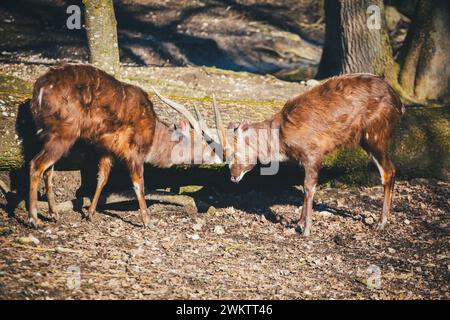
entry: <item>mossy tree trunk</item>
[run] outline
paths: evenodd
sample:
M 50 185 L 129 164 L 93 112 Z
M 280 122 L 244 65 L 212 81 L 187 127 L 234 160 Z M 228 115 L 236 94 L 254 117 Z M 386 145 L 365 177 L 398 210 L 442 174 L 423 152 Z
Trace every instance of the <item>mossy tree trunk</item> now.
M 384 11 L 384 5 L 382 0 L 373 1 L 367 0 L 327 0 L 325 4 L 326 27 L 325 44 L 318 72 L 318 78 L 324 78 L 335 75 L 348 73 L 367 72 L 385 76 L 388 80 L 396 81 L 397 75 L 386 26 Z M 371 5 L 374 11 L 368 10 Z
M 450 47 L 450 2 L 447 0 L 420 0 L 417 5 L 413 19 L 400 55 L 401 70 L 399 76 L 399 80 L 400 84 L 407 94 L 413 97 L 417 100 L 425 104 L 450 104 L 450 65 L 449 61 Z
M 83 0 L 85 11 L 85 19 L 89 51 L 89 59 L 90 63 L 115 76 L 120 76 L 120 67 L 119 52 L 117 36 L 117 26 L 112 0 Z

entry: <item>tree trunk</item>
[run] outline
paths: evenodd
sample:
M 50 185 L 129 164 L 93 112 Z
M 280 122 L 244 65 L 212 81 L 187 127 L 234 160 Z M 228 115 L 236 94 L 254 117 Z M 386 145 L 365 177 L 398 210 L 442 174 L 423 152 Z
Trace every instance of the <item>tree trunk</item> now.
M 421 0 L 417 3 L 415 14 L 400 55 L 401 70 L 399 76 L 399 80 L 400 84 L 407 94 L 413 97 L 424 104 L 450 104 L 450 66 L 449 62 L 450 44 L 450 2 L 447 0 L 439 0 L 435 1 L 427 0 Z
M 373 1 L 367 0 L 327 0 L 325 4 L 326 26 L 325 44 L 321 60 L 317 77 L 322 78 L 340 74 L 362 72 L 366 72 L 385 76 L 388 80 L 396 81 L 396 70 L 389 41 L 384 14 L 384 6 L 382 0 Z M 376 12 L 367 12 L 370 5 L 375 5 Z M 371 23 L 375 21 L 375 25 Z
M 83 0 L 85 11 L 85 19 L 89 50 L 89 59 L 90 63 L 117 77 L 120 75 L 120 65 L 118 44 L 116 22 L 112 0 Z

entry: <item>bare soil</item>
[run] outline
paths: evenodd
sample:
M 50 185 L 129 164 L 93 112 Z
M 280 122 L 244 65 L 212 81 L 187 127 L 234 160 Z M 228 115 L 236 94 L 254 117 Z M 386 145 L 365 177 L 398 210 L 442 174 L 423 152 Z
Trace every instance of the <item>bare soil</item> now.
M 264 177 L 253 177 L 250 183 L 231 189 L 226 186 L 226 176 L 194 193 L 190 186 L 184 190 L 196 200 L 210 205 L 210 209 L 194 212 L 186 207 L 148 201 L 152 215 L 151 228 L 141 228 L 136 201 L 110 205 L 100 209 L 93 222 L 84 221 L 80 211 L 63 212 L 58 222 L 46 221 L 47 212 L 41 212 L 45 224 L 41 230 L 27 228 L 25 210 L 8 208 L 5 195 L 0 191 L 0 299 L 98 299 L 102 298 L 145 299 L 185 298 L 302 299 L 450 299 L 450 269 L 449 239 L 450 182 L 421 179 L 397 182 L 390 224 L 384 232 L 376 232 L 375 225 L 381 211 L 382 186 L 354 187 L 323 185 L 317 191 L 312 236 L 308 238 L 301 236 L 296 227 L 303 202 L 299 175 L 298 182 L 278 181 L 276 185 Z M 308 78 L 318 62 L 323 35 L 323 18 L 317 1 L 155 1 L 121 1 L 116 5 L 124 80 L 137 84 L 148 90 L 153 85 L 178 101 L 199 105 L 211 125 L 210 97 L 213 92 L 217 95 L 225 120 L 261 120 L 279 109 L 287 99 L 308 89 L 299 83 L 281 81 L 274 77 L 211 68 L 215 66 L 230 70 L 277 74 L 281 70 L 300 70 L 301 77 Z M 0 3 L 0 75 L 12 75 L 31 83 L 50 66 L 62 59 L 77 62 L 87 61 L 84 33 L 64 29 L 66 1 L 7 1 Z M 79 172 L 56 172 L 55 177 L 55 192 L 58 202 L 73 199 L 81 183 Z M 152 97 L 159 117 L 170 123 L 177 116 Z M 7 85 L 1 88 L 2 108 L 10 89 Z M 9 172 L 0 172 L 0 181 L 9 182 Z M 190 67 L 200 63 L 206 67 Z
M 374 226 L 381 210 L 382 187 L 346 188 L 322 187 L 317 193 L 312 237 L 306 239 L 295 230 L 302 202 L 302 192 L 295 187 L 288 186 L 275 190 L 265 185 L 262 178 L 258 187 L 246 192 L 217 192 L 213 187 L 191 194 L 194 198 L 206 201 L 213 206 L 206 212 L 194 213 L 183 207 L 160 203 L 149 203 L 152 219 L 150 228 L 142 229 L 135 202 L 110 205 L 100 210 L 92 222 L 83 221 L 80 211 L 64 212 L 57 223 L 45 221 L 43 229 L 36 230 L 26 227 L 26 212 L 18 209 L 8 215 L 4 207 L 0 211 L 0 299 L 100 299 L 104 298 L 139 299 L 213 298 L 278 299 L 449 299 L 449 271 L 450 267 L 449 244 L 449 183 L 422 179 L 397 183 L 393 214 L 385 232 L 377 232 Z M 79 184 L 78 174 L 58 172 L 56 176 L 56 193 L 59 201 L 69 198 Z M 28 241 L 30 235 L 39 240 L 38 245 Z M 375 281 L 376 271 L 380 271 L 380 282 Z
M 287 1 L 219 0 L 202 1 L 194 0 L 122 0 L 114 3 L 118 27 L 118 36 L 121 62 L 131 65 L 164 66 L 180 66 L 193 65 L 214 66 L 222 69 L 253 72 L 263 74 L 274 74 L 282 70 L 299 70 L 302 77 L 312 77 L 316 71 L 321 52 L 320 46 L 324 36 L 323 9 L 320 2 L 291 0 Z M 51 0 L 5 0 L 0 5 L 0 57 L 1 61 L 47 64 L 53 60 L 80 61 L 86 62 L 88 58 L 88 50 L 84 29 L 70 30 L 66 28 L 66 8 L 70 5 L 77 4 L 82 7 L 81 1 Z

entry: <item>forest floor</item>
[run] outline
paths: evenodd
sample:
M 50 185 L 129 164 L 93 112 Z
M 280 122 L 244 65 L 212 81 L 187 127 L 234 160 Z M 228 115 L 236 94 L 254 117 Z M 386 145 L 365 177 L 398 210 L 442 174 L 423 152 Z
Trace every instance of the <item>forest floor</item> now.
M 186 66 L 191 65 L 215 67 L 236 71 L 247 71 L 262 74 L 278 74 L 286 78 L 310 78 L 315 74 L 321 53 L 321 46 L 324 36 L 323 9 L 319 2 L 310 0 L 264 1 L 244 0 L 210 0 L 205 2 L 196 0 L 123 0 L 114 4 L 118 27 L 118 36 L 121 62 L 130 65 L 165 66 Z M 0 61 L 31 64 L 51 64 L 52 60 L 77 61 L 87 61 L 88 51 L 84 29 L 69 30 L 65 27 L 68 16 L 65 9 L 70 5 L 77 4 L 81 6 L 81 1 L 55 0 L 12 1 L 8 0 L 0 3 L 0 37 L 3 41 L 0 45 Z
M 381 211 L 382 187 L 339 188 L 321 187 L 316 197 L 312 236 L 308 238 L 301 236 L 295 229 L 302 202 L 302 192 L 291 185 L 274 191 L 261 180 L 259 188 L 244 192 L 218 192 L 212 188 L 191 195 L 212 205 L 207 212 L 197 213 L 180 206 L 163 203 L 149 202 L 151 217 L 150 229 L 142 229 L 135 201 L 105 206 L 90 223 L 83 220 L 80 212 L 74 211 L 64 212 L 57 223 L 46 221 L 40 231 L 26 227 L 26 212 L 18 208 L 13 215 L 0 208 L 0 299 L 176 299 L 233 298 L 256 299 L 450 299 L 449 213 L 450 184 L 433 180 L 419 179 L 397 183 L 391 220 L 384 232 L 375 231 L 375 225 Z M 79 185 L 78 173 L 57 172 L 55 179 L 57 200 L 62 201 Z
M 86 222 L 79 211 L 64 212 L 57 223 L 44 220 L 43 229 L 35 230 L 27 227 L 24 209 L 9 210 L 0 191 L 0 299 L 95 299 L 99 298 L 150 299 L 178 298 L 309 299 L 450 299 L 450 260 L 449 243 L 450 183 L 431 179 L 418 179 L 397 182 L 390 223 L 384 232 L 377 232 L 374 228 L 382 208 L 382 186 L 353 187 L 321 185 L 316 196 L 312 237 L 301 237 L 296 227 L 302 203 L 300 172 L 298 183 L 278 181 L 276 187 L 265 177 L 253 177 L 252 183 L 237 188 L 206 186 L 188 195 L 211 206 L 208 210 L 193 211 L 186 207 L 148 201 L 152 218 L 149 229 L 141 228 L 136 201 L 102 207 L 92 222 Z M 212 127 L 211 94 L 216 93 L 225 121 L 262 120 L 281 108 L 285 101 L 307 89 L 306 85 L 280 80 L 271 75 L 259 75 L 242 71 L 275 74 L 281 70 L 299 70 L 305 81 L 317 66 L 323 34 L 323 17 L 313 14 L 317 1 L 207 1 L 185 1 L 180 11 L 179 1 L 123 1 L 116 7 L 123 64 L 123 79 L 149 90 L 153 84 L 163 93 L 189 106 L 196 103 Z M 13 1 L 4 1 L 0 6 L 0 37 L 6 40 L 0 44 L 0 108 L 9 115 L 28 94 L 31 83 L 49 67 L 63 60 L 82 63 L 87 57 L 84 35 L 64 29 L 66 0 L 33 1 L 34 11 Z M 55 194 L 59 202 L 73 199 L 81 183 L 79 172 L 59 172 L 55 174 Z M 158 116 L 169 124 L 178 116 L 151 96 Z M 12 77 L 27 81 L 19 95 L 13 94 L 9 82 Z M 9 182 L 9 172 L 0 172 L 0 181 Z M 228 177 L 216 181 L 217 186 L 229 184 Z M 132 2 L 142 5 L 133 12 Z M 204 60 L 205 67 L 192 67 Z
M 210 181 L 198 192 L 189 193 L 194 199 L 210 205 L 211 209 L 194 212 L 186 207 L 148 201 L 152 217 L 150 229 L 141 228 L 136 201 L 106 206 L 88 223 L 82 219 L 82 213 L 77 211 L 64 212 L 57 223 L 45 221 L 41 230 L 26 227 L 26 213 L 23 209 L 9 210 L 5 205 L 5 198 L 0 197 L 0 276 L 0 298 L 66 299 L 89 298 L 190 298 L 356 299 L 450 299 L 450 260 L 449 243 L 450 183 L 426 178 L 397 182 L 391 222 L 383 233 L 377 232 L 374 227 L 382 208 L 382 187 L 334 187 L 329 184 L 321 185 L 316 198 L 312 237 L 304 239 L 295 228 L 302 204 L 301 177 L 300 169 L 297 181 L 282 171 L 275 187 L 269 178 L 249 176 L 239 188 L 232 189 L 227 175 L 218 176 L 215 182 Z M 127 77 L 147 89 L 151 83 L 175 99 L 191 107 L 196 102 L 212 126 L 212 116 L 209 97 L 211 90 L 217 94 L 225 120 L 255 120 L 264 118 L 280 108 L 284 100 L 308 88 L 304 85 L 278 80 L 273 77 L 231 72 L 218 69 L 185 67 L 169 68 L 126 67 Z M 55 176 L 55 194 L 59 202 L 73 199 L 81 183 L 79 172 L 59 172 Z M 48 66 L 16 64 L 1 64 L 0 73 L 16 77 L 31 83 Z M 175 114 L 152 97 L 157 114 L 168 123 L 174 122 Z M 196 183 L 203 178 L 187 178 L 189 170 L 176 178 L 188 185 Z M 9 182 L 8 172 L 2 172 L 0 180 Z M 163 170 L 158 179 L 167 183 Z M 122 180 L 122 189 L 130 184 Z

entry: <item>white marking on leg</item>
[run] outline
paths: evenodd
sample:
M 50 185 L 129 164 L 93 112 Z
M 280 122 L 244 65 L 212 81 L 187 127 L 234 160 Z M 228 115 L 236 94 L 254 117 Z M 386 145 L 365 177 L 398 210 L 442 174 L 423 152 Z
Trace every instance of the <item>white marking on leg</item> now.
M 48 164 L 44 169 L 41 174 L 41 178 L 42 176 L 48 169 L 54 165 L 54 162 L 52 162 Z
M 384 175 L 385 177 L 384 171 L 382 167 L 377 160 L 373 155 L 370 155 L 372 159 L 376 165 L 379 171 L 381 177 L 381 181 L 383 185 L 385 184 Z
M 103 174 L 99 173 L 98 174 L 97 179 L 97 183 L 98 185 L 103 184 L 105 178 Z
M 41 88 L 39 94 L 38 99 L 39 107 L 41 107 L 42 101 L 43 91 L 44 93 L 44 88 Z
M 138 195 L 139 197 L 140 193 L 140 187 L 138 183 L 136 182 L 133 183 L 133 188 L 137 196 Z

